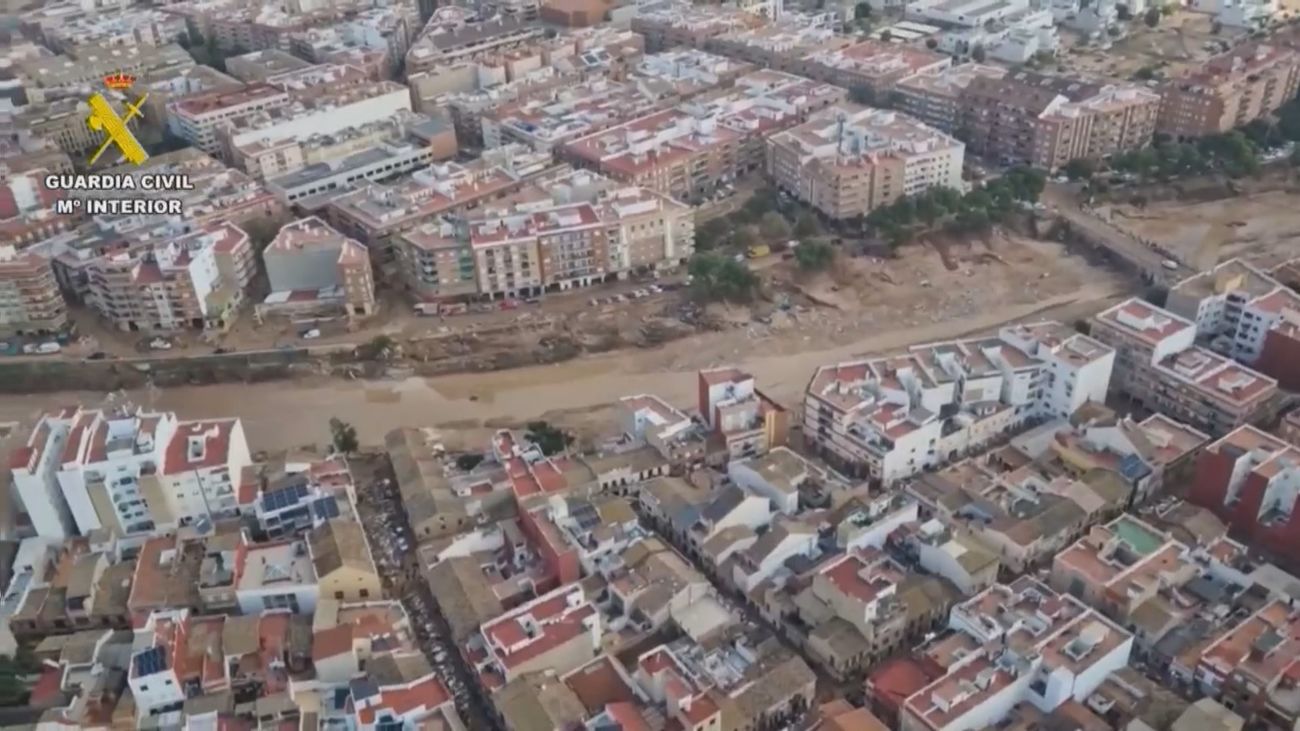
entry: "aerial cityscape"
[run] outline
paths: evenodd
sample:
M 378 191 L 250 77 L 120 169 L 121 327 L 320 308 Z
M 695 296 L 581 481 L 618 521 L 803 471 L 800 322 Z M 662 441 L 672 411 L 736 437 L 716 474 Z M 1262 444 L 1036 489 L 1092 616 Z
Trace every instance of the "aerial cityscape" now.
M 384 731 L 1297 731 L 1300 716 L 1300 0 L 0 0 L 0 459 L 0 730 Z

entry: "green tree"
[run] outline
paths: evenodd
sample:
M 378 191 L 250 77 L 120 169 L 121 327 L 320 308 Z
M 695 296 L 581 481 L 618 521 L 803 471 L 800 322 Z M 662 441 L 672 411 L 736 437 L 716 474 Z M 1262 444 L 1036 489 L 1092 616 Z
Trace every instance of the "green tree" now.
M 881 41 L 886 43 L 891 42 L 893 37 L 891 31 L 888 29 L 886 29 L 881 31 L 879 38 Z
M 333 445 L 336 452 L 347 455 L 356 453 L 359 449 L 359 442 L 357 432 L 354 426 L 334 416 L 329 422 Z
M 767 241 L 785 241 L 790 237 L 791 229 L 789 225 L 781 214 L 774 211 L 769 211 L 760 218 L 759 229 L 763 239 Z
M 759 229 L 755 226 L 749 225 L 738 228 L 732 232 L 731 240 L 735 247 L 743 251 L 760 243 Z
M 1077 181 L 1090 179 L 1096 171 L 1096 165 L 1094 161 L 1087 159 L 1082 158 L 1069 161 L 1064 167 L 1063 171 L 1070 180 Z
M 1144 23 L 1150 28 L 1155 28 L 1160 24 L 1161 14 L 1159 10 L 1155 8 L 1151 8 L 1144 14 Z
M 695 249 L 701 251 L 706 251 L 716 249 L 726 245 L 731 236 L 731 226 L 725 217 L 711 219 L 699 225 L 695 232 Z
M 1121 3 L 1115 5 L 1116 8 L 1117 18 L 1122 21 L 1128 21 L 1132 19 L 1132 14 L 1128 5 Z
M 743 206 L 740 212 L 746 222 L 756 221 L 762 217 L 764 213 L 778 209 L 778 198 L 776 193 L 772 188 L 765 187 L 756 190 Z
M 694 254 L 688 265 L 688 272 L 692 279 L 691 286 L 692 292 L 697 298 L 707 301 L 720 301 L 745 302 L 751 300 L 758 285 L 758 279 L 743 261 L 709 252 Z
M 821 234 L 822 230 L 821 226 L 815 215 L 810 212 L 806 211 L 798 218 L 792 234 L 797 238 L 803 239 L 813 237 Z
M 871 17 L 872 12 L 870 4 L 866 2 L 859 2 L 855 7 L 854 18 L 860 20 Z
M 526 424 L 526 438 L 540 449 L 544 455 L 550 456 L 563 451 L 573 442 L 573 437 L 569 434 L 545 421 L 531 421 Z
M 395 343 L 391 337 L 381 334 L 356 347 L 356 357 L 361 360 L 368 361 L 386 360 L 392 353 L 395 347 Z
M 987 56 L 986 49 L 982 45 L 976 44 L 971 51 L 971 58 L 976 62 L 981 63 L 985 61 Z
M 803 242 L 795 251 L 795 258 L 800 268 L 806 271 L 822 271 L 830 267 L 835 257 L 835 250 L 830 244 L 823 241 L 814 240 Z

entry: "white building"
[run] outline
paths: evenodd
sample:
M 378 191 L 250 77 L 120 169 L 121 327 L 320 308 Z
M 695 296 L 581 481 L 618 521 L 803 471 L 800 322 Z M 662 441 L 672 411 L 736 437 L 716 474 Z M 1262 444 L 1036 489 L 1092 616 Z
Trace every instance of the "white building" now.
M 77 527 L 56 477 L 71 428 L 81 412 L 75 407 L 43 415 L 29 436 L 25 445 L 16 449 L 10 456 L 9 464 L 15 488 L 34 529 L 40 537 L 62 540 L 76 533 Z
M 1239 258 L 1218 264 L 1213 270 L 1191 276 L 1171 288 L 1165 309 L 1195 322 L 1197 338 L 1208 342 L 1211 348 L 1247 364 L 1253 364 L 1260 356 L 1267 333 L 1289 312 L 1300 313 L 1300 296 L 1266 273 Z
M 316 572 L 305 540 L 289 540 L 250 546 L 246 554 L 244 572 L 240 577 L 235 591 L 241 614 L 257 614 L 274 610 L 287 610 L 297 614 L 312 615 L 320 598 Z
M 971 731 L 995 726 L 1010 716 L 1019 704 L 1026 703 L 1047 714 L 1069 700 L 1085 702 L 1111 674 L 1127 666 L 1134 636 L 1069 595 L 1058 595 L 1046 586 L 1026 576 L 1009 585 L 996 585 L 952 609 L 949 627 L 970 637 L 976 649 L 958 656 L 942 676 L 907 698 L 900 711 L 900 728 L 904 731 Z
M 738 485 L 750 492 L 770 499 L 775 510 L 791 516 L 799 511 L 799 489 L 812 478 L 822 476 L 821 470 L 788 448 L 778 447 L 758 457 L 728 462 L 728 476 Z
M 787 561 L 796 557 L 812 558 L 819 555 L 817 530 L 805 524 L 797 521 L 783 521 L 773 525 L 749 547 L 736 553 L 732 579 L 734 583 L 742 592 L 747 593 L 767 579 L 778 580 L 778 574 L 789 571 L 784 567 Z
M 1212 14 L 1218 22 L 1228 27 L 1247 28 L 1260 27 L 1272 19 L 1280 9 L 1279 0 L 1193 0 L 1186 6 L 1192 10 Z
M 187 97 L 170 102 L 167 106 L 167 126 L 172 133 L 210 155 L 217 155 L 220 151 L 220 142 L 216 130 L 230 120 L 255 112 L 278 108 L 290 104 L 289 96 L 284 90 L 267 84 L 255 84 L 235 91 L 221 90 Z
M 1067 416 L 1089 401 L 1104 401 L 1116 355 L 1112 349 L 1055 321 L 1002 328 L 996 337 L 917 346 L 903 354 L 824 367 L 815 374 L 806 392 L 804 424 L 806 438 L 830 459 L 887 485 L 927 468 L 947 463 L 1035 420 Z
M 177 659 L 187 654 L 186 641 L 186 630 L 189 620 L 188 609 L 155 612 L 149 615 L 144 626 L 137 629 L 135 646 L 139 648 L 132 654 L 128 677 L 128 682 L 137 711 L 137 720 L 179 711 L 188 694 L 177 671 Z
M 173 413 L 123 409 L 99 411 L 68 409 L 43 417 L 29 445 L 14 453 L 15 483 L 38 531 L 87 534 L 102 529 L 123 538 L 143 538 L 159 530 L 168 530 L 204 519 L 235 516 L 241 509 L 238 485 L 242 469 L 253 461 L 239 419 L 179 422 Z

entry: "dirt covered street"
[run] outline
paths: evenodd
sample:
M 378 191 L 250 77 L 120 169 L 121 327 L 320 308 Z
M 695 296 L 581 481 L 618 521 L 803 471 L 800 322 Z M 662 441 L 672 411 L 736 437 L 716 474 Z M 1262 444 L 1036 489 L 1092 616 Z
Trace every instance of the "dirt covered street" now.
M 1300 211 L 1294 191 L 1274 190 L 1209 201 L 1168 201 L 1150 204 L 1141 208 L 1130 205 L 1115 206 L 1112 221 L 1143 238 L 1158 241 L 1192 265 L 1203 269 L 1230 258 L 1243 257 L 1259 266 L 1270 267 L 1300 254 Z

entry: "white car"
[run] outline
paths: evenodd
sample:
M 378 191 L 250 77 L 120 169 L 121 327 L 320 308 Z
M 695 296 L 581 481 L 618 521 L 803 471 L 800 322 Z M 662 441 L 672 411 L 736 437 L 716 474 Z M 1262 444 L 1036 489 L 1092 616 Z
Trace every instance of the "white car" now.
M 319 329 L 312 328 L 308 330 L 301 333 L 301 339 L 316 339 L 320 337 L 321 333 Z

